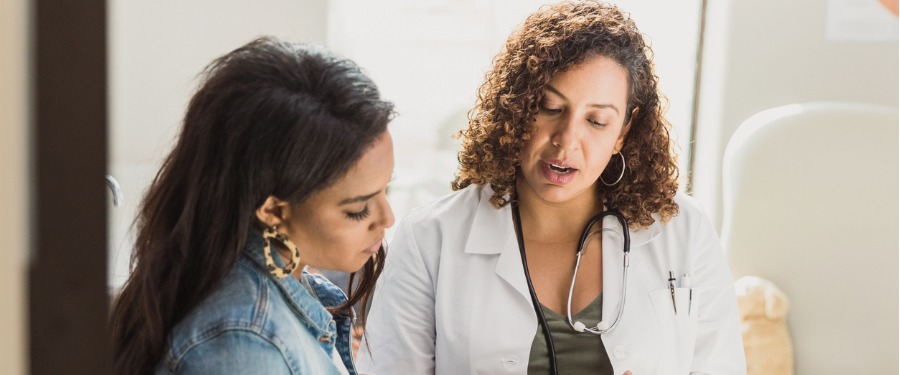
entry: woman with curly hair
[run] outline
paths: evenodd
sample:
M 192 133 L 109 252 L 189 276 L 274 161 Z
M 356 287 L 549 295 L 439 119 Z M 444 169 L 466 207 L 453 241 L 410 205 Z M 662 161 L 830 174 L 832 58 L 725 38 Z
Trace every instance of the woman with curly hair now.
M 695 201 L 677 191 L 677 166 L 653 67 L 651 49 L 631 19 L 614 6 L 590 1 L 552 5 L 532 14 L 508 40 L 482 86 L 459 152 L 459 170 L 452 186 L 456 192 L 409 214 L 397 228 L 383 278 L 375 293 L 365 345 L 360 351 L 360 368 L 380 374 L 518 374 L 533 373 L 624 374 L 746 373 L 732 280 L 715 231 Z

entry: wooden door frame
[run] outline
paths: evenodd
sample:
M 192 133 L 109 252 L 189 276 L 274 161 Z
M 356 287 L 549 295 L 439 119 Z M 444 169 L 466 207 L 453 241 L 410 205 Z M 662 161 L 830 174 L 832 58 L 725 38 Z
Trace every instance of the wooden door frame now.
M 33 112 L 31 185 L 32 189 L 28 287 L 29 347 L 29 365 L 31 374 L 106 374 L 112 371 L 108 327 L 109 298 L 107 290 L 107 205 L 110 200 L 104 183 L 107 167 L 107 7 L 104 0 L 38 0 L 32 3 Z

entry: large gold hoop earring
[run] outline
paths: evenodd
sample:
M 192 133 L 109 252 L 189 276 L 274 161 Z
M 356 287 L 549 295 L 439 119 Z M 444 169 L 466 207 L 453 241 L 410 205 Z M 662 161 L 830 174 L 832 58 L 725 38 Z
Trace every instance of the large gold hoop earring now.
M 622 169 L 619 176 L 614 182 L 610 183 L 608 183 L 602 179 L 602 175 L 601 173 L 600 180 L 604 185 L 609 186 L 613 186 L 620 182 L 622 179 L 624 175 L 625 167 L 625 160 L 624 156 L 622 152 L 619 152 L 618 155 L 620 155 L 621 160 L 622 164 Z
M 282 234 L 276 231 L 277 225 L 264 230 L 263 235 L 265 242 L 265 246 L 263 250 L 267 267 L 270 273 L 278 278 L 283 278 L 291 275 L 300 262 L 300 253 L 298 248 L 295 243 Z M 272 240 L 279 241 L 288 249 L 291 254 L 291 261 L 283 268 L 277 267 L 271 255 L 274 250 L 271 244 Z

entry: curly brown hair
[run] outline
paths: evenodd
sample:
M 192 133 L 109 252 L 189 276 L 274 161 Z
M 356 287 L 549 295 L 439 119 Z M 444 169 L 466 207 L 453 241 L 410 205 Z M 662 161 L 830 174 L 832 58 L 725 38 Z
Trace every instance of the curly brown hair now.
M 658 78 L 654 72 L 651 48 L 630 17 L 612 5 L 590 1 L 582 2 L 566 2 L 543 8 L 529 16 L 521 27 L 509 37 L 504 48 L 494 60 L 493 65 L 479 91 L 476 106 L 469 113 L 469 127 L 458 134 L 463 140 L 463 150 L 458 153 L 459 169 L 451 186 L 455 191 L 471 185 L 489 184 L 495 193 L 490 202 L 498 209 L 514 199 L 516 174 L 520 159 L 519 152 L 527 142 L 546 86 L 554 76 L 594 56 L 603 56 L 614 60 L 628 72 L 629 96 L 626 124 L 633 109 L 638 108 L 622 151 L 626 161 L 624 178 L 612 187 L 597 184 L 598 193 L 605 203 L 621 212 L 629 221 L 633 229 L 650 226 L 654 221 L 654 212 L 664 223 L 680 211 L 674 199 L 678 185 L 676 156 L 669 138 L 669 124 L 663 116 L 665 109 L 658 91 Z M 606 181 L 615 181 L 623 167 L 621 158 L 612 158 L 601 176 Z

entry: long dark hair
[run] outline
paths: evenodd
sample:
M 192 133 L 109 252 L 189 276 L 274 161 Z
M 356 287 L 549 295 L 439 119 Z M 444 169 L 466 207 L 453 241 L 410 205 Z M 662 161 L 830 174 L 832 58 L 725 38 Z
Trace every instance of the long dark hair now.
M 333 55 L 321 47 L 289 43 L 262 37 L 213 61 L 205 70 L 200 88 L 190 101 L 176 145 L 165 160 L 142 203 L 135 225 L 136 241 L 131 259 L 133 271 L 114 305 L 111 318 L 117 374 L 151 373 L 162 358 L 169 333 L 217 284 L 234 265 L 256 220 L 254 211 L 271 195 L 296 205 L 344 175 L 385 130 L 393 114 L 393 104 L 382 100 L 374 83 L 353 62 Z M 331 310 L 335 313 L 346 312 L 352 305 L 370 295 L 384 262 L 384 248 L 361 268 L 356 293 L 351 290 L 348 302 Z

